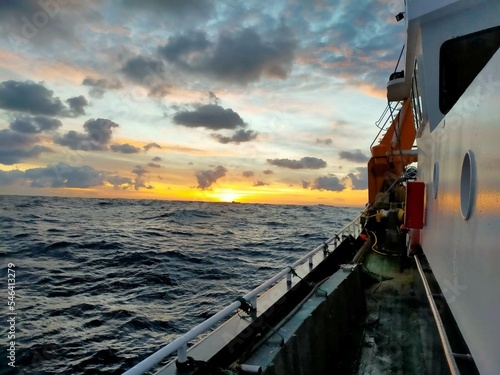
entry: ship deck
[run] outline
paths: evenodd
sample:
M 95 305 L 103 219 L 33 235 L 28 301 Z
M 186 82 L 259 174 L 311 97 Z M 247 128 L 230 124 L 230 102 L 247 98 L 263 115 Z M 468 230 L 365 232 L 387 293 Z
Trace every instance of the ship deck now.
M 436 325 L 423 288 L 423 284 L 413 261 L 406 257 L 383 256 L 370 251 L 363 260 L 364 273 L 371 281 L 365 290 L 367 312 L 360 340 L 358 359 L 353 374 L 362 375 L 391 374 L 450 374 Z M 451 345 L 455 353 L 464 353 L 468 352 L 446 304 L 438 298 L 436 300 L 441 317 L 446 326 Z M 478 374 L 472 361 L 457 359 L 461 374 Z M 432 290 L 438 292 L 439 288 L 434 279 L 428 263 L 422 258 L 422 266 Z

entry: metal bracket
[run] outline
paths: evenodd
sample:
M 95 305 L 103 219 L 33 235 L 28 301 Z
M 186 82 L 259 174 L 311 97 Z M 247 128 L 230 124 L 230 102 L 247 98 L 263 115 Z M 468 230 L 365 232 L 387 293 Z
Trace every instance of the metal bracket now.
M 354 271 L 357 268 L 358 264 L 356 263 L 352 264 L 343 264 L 339 267 L 345 272 L 350 272 Z

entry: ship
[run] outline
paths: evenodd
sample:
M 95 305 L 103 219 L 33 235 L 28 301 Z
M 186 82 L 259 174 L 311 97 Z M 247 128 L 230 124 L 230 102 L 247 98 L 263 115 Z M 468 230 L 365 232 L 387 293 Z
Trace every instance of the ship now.
M 376 124 L 379 130 L 370 148 L 371 157 L 368 163 L 368 203 L 351 223 L 258 287 L 151 355 L 140 359 L 125 375 L 147 373 L 166 374 L 430 374 L 500 374 L 500 253 L 498 245 L 500 222 L 500 174 L 497 169 L 500 162 L 500 1 L 494 0 L 405 0 L 402 12 L 394 15 L 406 32 L 406 41 L 395 69 L 388 76 L 387 93 L 388 105 Z

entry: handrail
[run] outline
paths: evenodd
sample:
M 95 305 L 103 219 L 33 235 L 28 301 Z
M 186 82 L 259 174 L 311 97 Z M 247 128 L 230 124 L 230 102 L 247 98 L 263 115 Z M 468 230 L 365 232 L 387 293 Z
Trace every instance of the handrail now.
M 460 372 L 455 361 L 454 354 L 452 350 L 439 313 L 426 278 L 421 265 L 418 255 L 415 255 L 414 258 L 421 278 L 423 283 L 428 301 L 430 305 L 431 309 L 438 331 L 449 368 L 451 375 L 460 375 Z
M 176 351 L 178 356 L 179 362 L 184 363 L 187 359 L 187 343 L 192 340 L 202 333 L 206 331 L 221 320 L 233 314 L 235 310 L 241 306 L 241 300 L 236 300 L 225 308 L 192 329 L 182 336 L 173 341 L 123 373 L 123 375 L 138 375 L 143 374 L 159 363 L 166 357 Z M 323 243 L 315 248 L 291 265 L 287 267 L 244 296 L 243 299 L 250 302 L 255 310 L 257 307 L 257 295 L 266 290 L 279 281 L 286 275 L 291 275 L 295 267 L 299 266 L 307 261 L 312 265 L 312 257 L 318 252 L 325 249 L 329 244 L 334 243 L 335 249 L 342 237 L 350 235 L 357 236 L 361 233 L 361 220 L 362 212 L 356 218 Z
M 375 126 L 380 129 L 370 146 L 370 149 L 372 149 L 375 143 L 382 132 L 387 129 L 392 123 L 397 115 L 400 111 L 402 107 L 402 102 L 398 101 L 392 106 L 390 101 L 379 118 L 375 123 Z M 396 113 L 396 116 L 393 115 Z

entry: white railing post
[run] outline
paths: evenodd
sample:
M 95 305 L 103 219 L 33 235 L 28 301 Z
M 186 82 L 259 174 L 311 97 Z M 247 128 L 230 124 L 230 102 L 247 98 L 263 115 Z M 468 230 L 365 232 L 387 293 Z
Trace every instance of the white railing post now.
M 183 343 L 177 350 L 177 357 L 178 357 L 177 361 L 180 363 L 186 363 L 187 361 L 187 343 Z

